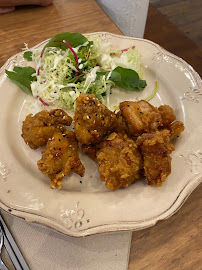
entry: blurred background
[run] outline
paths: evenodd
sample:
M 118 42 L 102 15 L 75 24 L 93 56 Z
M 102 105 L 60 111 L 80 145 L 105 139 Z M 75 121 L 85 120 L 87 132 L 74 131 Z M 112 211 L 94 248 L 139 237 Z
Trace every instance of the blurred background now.
M 202 48 L 202 0 L 150 0 L 150 3 L 155 7 L 163 14 L 167 16 L 169 20 L 188 36 L 191 39 L 201 48 Z
M 98 3 L 119 28 L 123 33 L 124 35 L 138 37 L 142 38 L 143 36 L 147 14 L 149 4 L 156 8 L 164 15 L 178 28 L 183 32 L 202 49 L 202 0 L 96 0 Z M 159 24 L 161 23 L 159 20 Z

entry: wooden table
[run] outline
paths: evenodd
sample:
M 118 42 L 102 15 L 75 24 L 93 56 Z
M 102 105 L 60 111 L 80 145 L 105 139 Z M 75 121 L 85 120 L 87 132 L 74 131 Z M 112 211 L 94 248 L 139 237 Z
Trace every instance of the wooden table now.
M 201 235 L 202 231 L 202 185 L 200 185 L 190 196 L 181 209 L 173 216 L 167 220 L 159 222 L 153 227 L 133 233 L 131 249 L 129 261 L 129 270 L 135 269 L 138 270 L 174 270 L 197 270 L 201 269 L 202 261 L 202 239 Z M 22 49 L 24 41 L 28 43 L 30 47 L 60 32 L 79 32 L 83 33 L 101 31 L 106 31 L 118 34 L 122 34 L 119 30 L 99 7 L 94 0 L 55 0 L 53 5 L 46 7 L 19 7 L 16 11 L 6 14 L 0 15 L 0 67 L 11 56 Z M 200 75 L 202 72 L 201 50 L 188 38 L 173 25 L 161 14 L 150 5 L 145 34 L 145 38 L 149 39 L 159 44 L 169 51 L 181 57 L 192 65 Z

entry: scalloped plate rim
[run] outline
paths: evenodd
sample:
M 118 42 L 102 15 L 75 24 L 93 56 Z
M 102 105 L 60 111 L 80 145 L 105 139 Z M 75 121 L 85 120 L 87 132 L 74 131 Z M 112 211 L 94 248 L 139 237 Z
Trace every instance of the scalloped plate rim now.
M 179 193 L 176 199 L 172 205 L 162 213 L 156 216 L 142 221 L 136 222 L 135 221 L 125 222 L 123 221 L 110 224 L 104 224 L 92 227 L 78 231 L 72 231 L 66 228 L 57 221 L 47 217 L 28 212 L 7 207 L 6 203 L 5 203 L 0 200 L 0 207 L 11 215 L 19 217 L 31 222 L 56 230 L 64 234 L 75 237 L 80 237 L 103 233 L 121 231 L 125 231 L 132 230 L 132 231 L 144 229 L 153 226 L 160 220 L 166 219 L 170 217 L 178 211 L 182 206 L 190 195 L 194 190 L 202 181 L 202 175 L 198 175 L 191 178 L 189 181 Z M 160 52 L 164 52 L 180 62 L 184 65 L 188 67 L 189 71 L 193 74 L 198 84 L 200 84 L 201 80 L 199 74 L 193 69 L 194 68 L 181 58 L 168 51 L 156 43 L 150 40 L 132 37 L 119 35 L 107 32 L 94 32 L 83 34 L 86 35 L 101 35 L 99 34 L 109 35 L 120 38 L 134 40 L 138 40 L 143 42 L 147 42 L 156 47 Z M 23 54 L 23 52 L 20 52 L 10 57 L 0 69 L 0 76 L 3 76 L 4 69 L 11 64 L 9 63 L 18 56 Z M 29 49 L 37 48 L 41 46 L 49 40 L 48 38 Z

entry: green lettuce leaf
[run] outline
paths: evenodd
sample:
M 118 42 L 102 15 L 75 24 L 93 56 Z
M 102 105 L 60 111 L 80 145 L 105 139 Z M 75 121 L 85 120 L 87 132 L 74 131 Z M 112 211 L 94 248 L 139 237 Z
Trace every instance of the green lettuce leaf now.
M 32 52 L 30 51 L 26 51 L 23 55 L 24 58 L 29 61 L 32 61 Z
M 13 71 L 9 71 L 7 70 L 5 71 L 9 79 L 11 80 L 21 88 L 21 89 L 30 94 L 32 94 L 31 87 L 31 82 L 32 82 L 37 80 L 36 76 L 32 76 L 36 71 L 35 69 L 29 66 L 30 67 L 14 67 Z
M 145 88 L 147 84 L 145 80 L 140 80 L 139 76 L 137 72 L 131 69 L 127 69 L 119 66 L 112 71 L 110 76 L 109 79 L 110 80 L 114 82 L 116 86 L 129 90 L 141 90 L 141 91 Z M 101 76 L 105 75 L 106 78 L 110 72 L 111 71 L 107 71 L 105 72 L 97 72 L 96 80 L 100 79 Z
M 42 51 L 47 47 L 58 47 L 62 49 L 63 50 L 67 50 L 68 48 L 64 43 L 60 42 L 54 42 L 58 40 L 62 41 L 65 40 L 70 46 L 74 48 L 78 46 L 83 44 L 89 40 L 81 34 L 79 33 L 74 33 L 64 32 L 66 33 L 61 33 L 56 35 L 49 40 L 49 41 L 44 47 Z

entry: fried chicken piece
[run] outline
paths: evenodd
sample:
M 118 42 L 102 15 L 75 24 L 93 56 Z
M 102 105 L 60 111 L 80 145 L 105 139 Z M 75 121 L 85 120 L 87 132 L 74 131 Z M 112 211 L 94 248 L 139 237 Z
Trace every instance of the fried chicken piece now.
M 92 94 L 80 94 L 77 100 L 76 105 L 76 109 L 74 119 L 74 127 L 77 139 L 80 143 L 85 144 L 95 144 L 101 142 L 108 133 L 114 127 L 116 118 L 115 113 L 111 111 L 104 105 L 99 103 L 98 99 Z
M 171 173 L 171 158 L 169 155 L 174 149 L 174 145 L 169 144 L 170 138 L 170 134 L 169 130 L 164 129 L 155 133 L 145 133 L 138 137 L 137 142 L 140 146 L 143 157 L 144 163 L 144 175 L 145 173 L 147 183 L 152 186 L 154 185 L 161 186 L 165 180 L 167 176 Z
M 79 158 L 79 151 L 78 142 L 76 138 L 75 133 L 71 131 L 66 131 L 63 133 L 54 133 L 52 139 L 48 141 L 46 148 L 42 150 L 42 159 L 38 161 L 37 165 L 39 169 L 43 174 L 47 174 L 49 176 L 51 184 L 51 188 L 55 188 L 61 189 L 62 185 L 62 180 L 64 176 L 70 174 L 68 173 L 74 172 L 80 175 L 80 176 L 84 176 L 85 169 Z
M 125 134 L 124 135 L 115 133 L 112 133 L 104 142 L 100 143 L 101 149 L 97 153 L 97 160 L 99 165 L 100 179 L 105 182 L 105 186 L 110 190 L 114 190 L 120 187 L 127 187 L 140 177 L 140 170 L 142 167 L 142 158 L 136 143 Z
M 170 134 L 171 138 L 176 136 L 179 137 L 184 130 L 184 126 L 183 122 L 179 121 L 176 121 L 172 123 L 167 127 L 170 132 Z
M 120 103 L 120 109 L 126 124 L 128 128 L 129 134 L 132 136 L 137 136 L 143 133 L 147 132 L 152 132 L 156 131 L 158 127 L 162 125 L 162 121 L 161 116 L 158 110 L 150 104 L 147 102 L 143 100 L 136 102 L 129 101 L 125 101 Z
M 97 162 L 97 153 L 101 148 L 99 144 L 94 145 L 92 144 L 88 145 L 85 144 L 81 145 L 81 148 L 82 152 L 89 156 L 90 158 L 96 162 Z
M 50 111 L 43 110 L 39 112 L 33 116 L 32 114 L 29 114 L 23 122 L 22 127 L 22 136 L 26 144 L 28 144 L 32 149 L 36 149 L 40 147 L 45 146 L 49 138 L 51 138 L 54 133 L 57 132 L 64 132 L 65 130 L 65 126 L 69 126 L 72 122 L 72 118 L 62 110 L 60 109 L 54 109 L 49 112 Z
M 126 134 L 128 134 L 128 128 L 126 124 L 121 111 L 119 111 L 116 115 L 116 124 L 113 131 L 117 133 Z
M 160 105 L 162 106 L 158 107 L 158 110 L 160 114 L 161 115 L 163 128 L 168 127 L 172 122 L 176 120 L 176 116 L 173 109 L 168 105 Z

